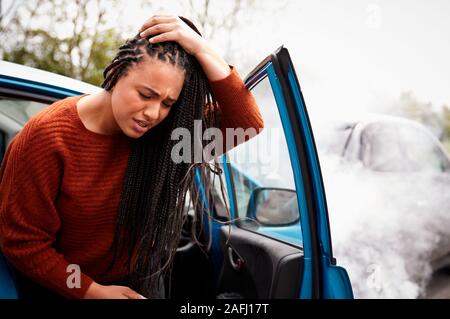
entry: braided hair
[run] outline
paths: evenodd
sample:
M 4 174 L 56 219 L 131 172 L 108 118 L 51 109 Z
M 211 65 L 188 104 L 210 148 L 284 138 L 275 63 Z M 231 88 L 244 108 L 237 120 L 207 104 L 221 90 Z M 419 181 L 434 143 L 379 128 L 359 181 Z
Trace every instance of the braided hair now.
M 198 193 L 195 187 L 195 173 L 199 173 L 204 185 L 210 185 L 211 173 L 207 163 L 194 163 L 192 154 L 191 163 L 175 163 L 171 158 L 171 151 L 176 142 L 169 137 L 175 128 L 186 128 L 193 137 L 194 127 L 194 120 L 202 120 L 202 128 L 220 127 L 217 118 L 217 104 L 206 76 L 197 60 L 189 54 L 176 42 L 164 42 L 152 44 L 148 41 L 150 37 L 144 38 L 136 35 L 119 48 L 118 54 L 104 71 L 104 80 L 102 87 L 108 91 L 112 90 L 120 78 L 126 74 L 130 67 L 142 61 L 145 55 L 174 65 L 185 72 L 185 82 L 178 101 L 173 105 L 167 117 L 141 137 L 132 141 L 132 145 L 124 180 L 113 243 L 114 256 L 106 272 L 111 269 L 118 256 L 122 256 L 126 249 L 130 287 L 148 298 L 158 297 L 159 280 L 170 267 L 176 251 L 185 219 L 186 201 L 188 191 L 194 206 L 195 215 L 192 235 L 197 243 L 201 245 L 197 237 L 203 230 L 203 213 L 199 206 Z M 202 150 L 205 145 L 201 138 L 191 139 L 192 150 L 197 142 Z M 200 35 L 195 26 L 187 19 L 179 17 Z M 205 105 L 211 106 L 206 113 Z

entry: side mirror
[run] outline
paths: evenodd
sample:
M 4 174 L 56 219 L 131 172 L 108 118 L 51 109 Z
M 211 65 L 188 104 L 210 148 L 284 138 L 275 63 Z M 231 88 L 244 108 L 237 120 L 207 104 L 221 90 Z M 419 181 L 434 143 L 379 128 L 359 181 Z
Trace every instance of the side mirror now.
M 247 208 L 247 217 L 254 219 L 264 226 L 284 226 L 297 223 L 300 217 L 296 192 L 290 189 L 276 188 L 270 188 L 258 187 L 253 190 L 250 196 Z

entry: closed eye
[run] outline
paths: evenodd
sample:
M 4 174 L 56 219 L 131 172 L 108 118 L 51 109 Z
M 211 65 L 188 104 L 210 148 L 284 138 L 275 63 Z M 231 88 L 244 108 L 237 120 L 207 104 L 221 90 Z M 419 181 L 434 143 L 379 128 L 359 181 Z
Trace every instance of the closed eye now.
M 151 99 L 152 97 L 153 96 L 148 96 L 143 94 L 140 92 L 138 92 L 140 96 L 144 99 Z
M 153 96 L 149 96 L 144 94 L 139 91 L 138 92 L 142 99 L 147 100 L 151 99 L 152 97 L 153 99 Z M 173 105 L 168 103 L 163 103 L 164 106 L 168 108 L 169 108 Z

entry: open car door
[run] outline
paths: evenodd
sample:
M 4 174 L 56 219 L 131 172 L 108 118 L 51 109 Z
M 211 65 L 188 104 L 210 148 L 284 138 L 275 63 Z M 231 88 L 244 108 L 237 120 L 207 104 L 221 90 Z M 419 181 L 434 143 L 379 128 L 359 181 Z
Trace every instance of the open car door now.
M 214 212 L 216 218 L 226 220 L 225 205 L 230 206 L 231 222 L 228 226 L 213 220 L 211 259 L 222 266 L 217 276 L 217 293 L 220 298 L 352 298 L 353 294 L 349 278 L 345 269 L 337 266 L 333 258 L 326 200 L 319 162 L 308 114 L 296 74 L 288 50 L 282 46 L 260 63 L 245 79 L 245 84 L 252 92 L 260 108 L 266 127 L 255 137 L 222 155 L 221 163 L 226 183 L 226 203 L 221 202 L 217 185 L 213 186 Z

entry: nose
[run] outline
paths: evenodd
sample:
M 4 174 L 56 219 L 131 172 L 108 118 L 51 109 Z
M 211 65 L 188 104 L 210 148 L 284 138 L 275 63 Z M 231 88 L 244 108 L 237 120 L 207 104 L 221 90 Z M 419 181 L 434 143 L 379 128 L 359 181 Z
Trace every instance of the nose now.
M 159 120 L 161 116 L 161 107 L 160 103 L 156 102 L 152 103 L 151 103 L 146 106 L 143 113 L 146 120 L 154 122 L 160 121 Z

